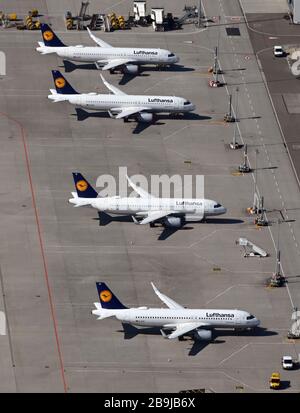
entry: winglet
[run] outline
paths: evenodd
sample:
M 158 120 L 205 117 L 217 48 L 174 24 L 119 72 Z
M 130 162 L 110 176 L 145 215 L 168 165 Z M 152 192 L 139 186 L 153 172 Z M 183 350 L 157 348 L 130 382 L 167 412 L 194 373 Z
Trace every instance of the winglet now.
M 101 73 L 100 72 L 100 76 L 102 81 L 106 87 L 116 95 L 126 95 L 126 93 L 125 93 L 116 87 L 112 85 L 108 82 L 105 79 Z
M 87 30 L 89 35 L 93 41 L 101 47 L 113 48 L 112 47 L 111 45 L 96 37 L 87 26 Z
M 151 285 L 153 289 L 156 294 L 159 292 L 157 288 L 154 284 L 155 283 L 151 282 Z
M 166 306 L 172 309 L 180 309 L 185 308 L 164 294 L 159 291 L 156 287 L 152 281 L 151 283 L 152 287 L 154 290 L 155 294 L 159 297 L 161 301 L 165 303 Z
M 135 185 L 131 179 L 126 175 L 126 178 L 131 188 L 142 198 L 154 198 L 154 196 L 150 194 L 139 186 Z

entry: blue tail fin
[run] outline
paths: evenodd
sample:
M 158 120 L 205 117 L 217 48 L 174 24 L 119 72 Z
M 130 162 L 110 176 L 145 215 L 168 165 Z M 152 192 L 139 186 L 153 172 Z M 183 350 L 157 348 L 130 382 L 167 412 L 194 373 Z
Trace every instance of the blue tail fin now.
M 78 94 L 78 93 L 69 83 L 60 72 L 61 71 L 53 70 L 52 69 L 52 73 L 54 81 L 55 86 L 57 93 L 62 94 Z
M 124 309 L 128 308 L 124 306 L 112 292 L 104 282 L 96 282 L 96 285 L 100 301 L 102 308 L 107 309 L 113 310 L 114 309 Z
M 77 172 L 73 172 L 73 177 L 78 197 L 83 198 L 97 198 L 98 194 L 85 178 L 84 178 L 82 174 Z
M 44 44 L 49 47 L 65 47 L 67 46 L 63 43 L 61 41 L 53 31 L 47 24 L 43 23 L 42 25 L 41 23 L 41 31 Z

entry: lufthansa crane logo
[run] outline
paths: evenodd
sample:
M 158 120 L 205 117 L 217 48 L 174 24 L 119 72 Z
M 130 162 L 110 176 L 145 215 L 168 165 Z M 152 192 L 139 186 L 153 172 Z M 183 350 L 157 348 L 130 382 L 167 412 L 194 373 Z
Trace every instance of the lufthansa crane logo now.
M 82 180 L 81 180 L 76 183 L 76 187 L 79 191 L 83 192 L 84 191 L 88 188 L 88 185 L 86 181 Z
M 106 290 L 105 290 L 100 293 L 100 297 L 101 301 L 106 302 L 107 302 L 111 301 L 112 297 L 112 293 L 110 291 Z
M 55 81 L 55 84 L 57 88 L 62 88 L 64 87 L 66 83 L 64 79 L 61 76 L 59 79 L 58 77 Z
M 50 31 L 45 31 L 43 34 L 43 38 L 47 41 L 51 41 L 53 38 L 54 37 L 52 32 Z

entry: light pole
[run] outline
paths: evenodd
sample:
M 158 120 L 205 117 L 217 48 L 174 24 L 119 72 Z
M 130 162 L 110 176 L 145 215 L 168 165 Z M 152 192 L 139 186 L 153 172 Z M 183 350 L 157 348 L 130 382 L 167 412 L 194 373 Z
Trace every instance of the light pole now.
M 257 173 L 258 157 L 259 151 L 257 148 L 255 151 L 255 168 L 254 181 L 253 198 L 253 205 L 252 210 L 256 212 L 258 207 L 257 203 L 258 199 L 257 188 Z
M 283 284 L 285 279 L 284 277 L 281 273 L 281 266 L 280 255 L 279 240 L 280 228 L 280 224 L 285 221 L 278 219 L 277 224 L 277 237 L 276 256 L 276 262 L 275 271 L 272 276 L 271 281 L 271 286 L 277 286 L 275 287 L 282 286 Z
M 201 12 L 202 14 L 201 9 L 202 9 L 201 0 L 199 0 L 198 11 L 198 28 L 202 27 L 201 26 Z
M 238 110 L 238 95 L 239 89 L 240 88 L 236 87 L 236 102 L 235 117 L 234 128 L 233 139 L 231 143 L 230 144 L 230 148 L 233 149 L 237 149 L 241 146 L 237 143 L 236 139 L 237 131 L 237 124 L 238 114 L 237 116 Z

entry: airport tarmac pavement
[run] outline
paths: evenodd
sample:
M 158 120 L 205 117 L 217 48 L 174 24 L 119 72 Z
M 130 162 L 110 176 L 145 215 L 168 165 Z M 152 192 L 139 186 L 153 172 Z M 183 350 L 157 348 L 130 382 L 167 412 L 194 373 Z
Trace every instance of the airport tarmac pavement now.
M 197 105 L 196 115 L 183 119 L 162 119 L 139 133 L 134 133 L 136 124 L 118 122 L 107 117 L 78 115 L 74 107 L 66 103 L 54 104 L 46 98 L 53 83 L 50 70 L 58 67 L 64 73 L 62 61 L 53 55 L 41 56 L 33 49 L 41 34 L 1 30 L 0 47 L 7 54 L 8 74 L 0 80 L 0 135 L 4 144 L 1 154 L 2 197 L 0 203 L 2 227 L 0 260 L 2 301 L 0 310 L 6 310 L 9 334 L 0 337 L 1 353 L 1 391 L 112 392 L 177 392 L 182 389 L 201 388 L 217 392 L 268 391 L 268 377 L 279 368 L 283 353 L 299 354 L 299 344 L 285 340 L 290 325 L 291 305 L 299 296 L 298 278 L 290 278 L 288 288 L 272 289 L 264 287 L 265 280 L 274 272 L 275 250 L 271 235 L 276 238 L 276 220 L 280 215 L 282 199 L 293 218 L 298 219 L 299 191 L 261 78 L 245 26 L 241 26 L 241 37 L 230 40 L 223 26 L 192 30 L 190 26 L 180 32 L 155 33 L 148 29 L 104 35 L 117 43 L 149 46 L 154 43 L 179 53 L 182 66 L 195 70 L 149 71 L 119 87 L 129 93 L 173 94 L 186 97 Z M 81 171 L 93 185 L 100 174 L 111 174 L 117 178 L 119 166 L 127 166 L 129 174 L 205 175 L 205 197 L 218 200 L 229 209 L 226 215 L 203 223 L 189 225 L 164 241 L 159 241 L 160 228 L 139 227 L 130 222 L 114 222 L 100 227 L 97 211 L 86 208 L 74 208 L 67 202 L 73 190 L 72 171 Z M 98 321 L 90 313 L 97 298 L 95 282 L 104 280 L 125 305 L 132 306 L 162 306 L 149 284 L 152 280 L 161 291 L 185 306 L 214 308 L 243 308 L 261 319 L 261 328 L 255 333 L 216 332 L 215 342 L 200 349 L 189 340 L 183 342 L 164 340 L 159 334 L 137 334 L 134 329 L 123 328 L 118 321 L 110 319 Z M 253 175 L 236 175 L 236 168 L 242 161 L 242 151 L 231 151 L 228 146 L 233 136 L 233 125 L 224 123 L 222 119 L 228 107 L 228 92 L 235 93 L 239 84 L 239 126 L 243 140 L 247 143 L 250 162 L 254 165 L 256 147 L 259 151 L 258 188 L 263 192 L 272 227 L 257 229 L 245 210 L 253 203 Z M 62 2 L 30 2 L 16 12 L 21 13 L 34 6 L 53 17 L 48 18 L 65 42 L 90 44 L 87 33 L 65 31 L 62 15 L 68 7 Z M 299 221 L 281 226 L 282 263 L 286 276 L 296 276 L 299 265 L 299 249 L 293 240 L 291 228 L 298 240 Z M 67 78 L 78 91 L 104 91 L 98 71 L 79 68 L 66 73 Z M 227 87 L 213 89 L 208 87 L 208 69 L 213 63 L 213 51 L 219 35 L 221 48 L 220 59 Z M 242 249 L 234 243 L 241 236 L 249 238 L 271 254 L 266 258 L 244 258 Z M 237 2 L 219 3 L 203 2 L 208 16 L 241 14 Z M 283 377 L 292 384 L 283 391 L 299 391 L 299 379 L 295 373 L 282 372 Z M 117 85 L 123 76 L 104 73 L 109 82 Z M 172 3 L 172 11 L 180 12 L 180 2 Z M 118 10 L 125 14 L 125 1 Z

